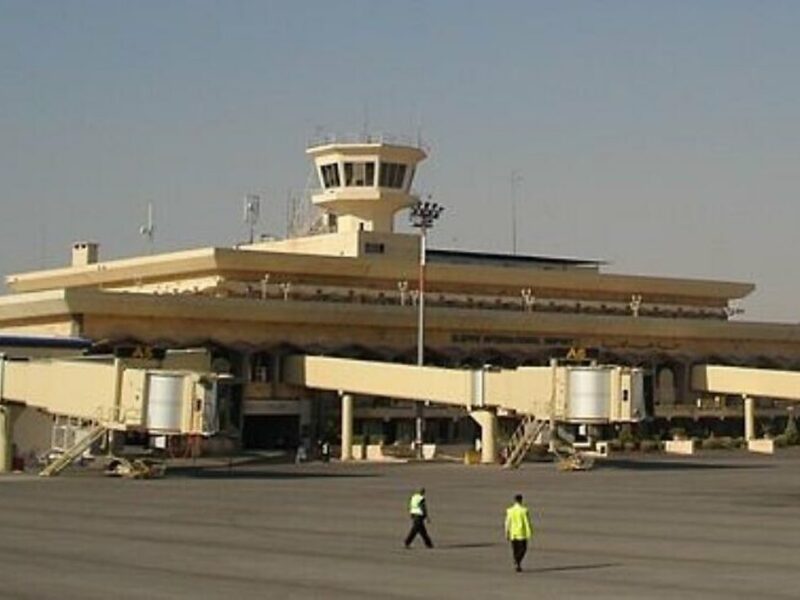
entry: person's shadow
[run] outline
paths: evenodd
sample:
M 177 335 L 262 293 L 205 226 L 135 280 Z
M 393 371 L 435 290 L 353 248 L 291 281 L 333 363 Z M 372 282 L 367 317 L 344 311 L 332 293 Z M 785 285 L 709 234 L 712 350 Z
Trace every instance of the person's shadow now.
M 439 548 L 446 549 L 461 549 L 480 548 L 484 548 L 497 546 L 504 545 L 496 542 L 483 542 L 481 543 L 459 543 L 443 544 L 439 545 Z
M 563 571 L 586 570 L 599 569 L 623 566 L 621 563 L 591 563 L 593 564 L 570 565 L 547 567 L 540 568 L 526 569 L 523 571 L 534 573 L 557 572 Z

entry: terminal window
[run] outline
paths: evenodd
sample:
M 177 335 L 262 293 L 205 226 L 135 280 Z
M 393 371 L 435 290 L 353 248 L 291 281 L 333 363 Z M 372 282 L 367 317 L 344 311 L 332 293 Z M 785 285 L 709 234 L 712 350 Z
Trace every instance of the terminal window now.
M 345 186 L 357 187 L 374 186 L 375 162 L 344 162 L 345 182 Z
M 383 243 L 367 242 L 365 245 L 365 252 L 369 254 L 383 254 L 385 251 L 385 246 Z
M 272 381 L 271 365 L 272 361 L 271 356 L 267 353 L 256 353 L 250 357 L 250 382 L 265 383 Z

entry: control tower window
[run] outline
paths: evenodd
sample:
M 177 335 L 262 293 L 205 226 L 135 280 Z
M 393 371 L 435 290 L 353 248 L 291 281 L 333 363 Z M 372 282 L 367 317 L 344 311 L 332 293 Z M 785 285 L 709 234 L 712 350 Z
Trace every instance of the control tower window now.
M 375 177 L 375 162 L 344 162 L 345 181 L 345 185 L 358 187 L 373 186 Z
M 407 167 L 405 164 L 382 162 L 381 161 L 380 166 L 379 183 L 380 187 L 386 187 L 399 189 L 403 187 L 403 184 Z
M 323 165 L 320 167 L 324 188 L 338 187 L 341 185 L 338 165 L 337 163 Z

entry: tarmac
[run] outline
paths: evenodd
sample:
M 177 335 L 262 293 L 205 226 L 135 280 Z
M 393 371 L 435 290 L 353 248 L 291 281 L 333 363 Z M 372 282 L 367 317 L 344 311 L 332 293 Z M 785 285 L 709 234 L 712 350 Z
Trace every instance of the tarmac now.
M 518 470 L 442 463 L 393 465 L 321 463 L 294 465 L 209 462 L 173 467 L 165 479 L 145 481 L 106 478 L 96 473 L 68 472 L 58 478 L 42 479 L 27 475 L 0 476 L 0 598 L 27 599 L 326 599 L 416 599 L 615 598 L 658 599 L 729 598 L 792 599 L 800 597 L 800 451 L 791 449 L 770 457 L 723 450 L 681 459 L 652 454 L 614 457 L 589 472 L 559 473 L 552 463 L 527 463 Z M 534 516 L 535 536 L 522 573 L 515 573 L 502 530 L 504 511 L 516 492 L 522 493 Z M 419 539 L 409 551 L 401 543 L 408 527 L 407 497 L 419 486 L 426 487 L 435 549 L 426 550 Z

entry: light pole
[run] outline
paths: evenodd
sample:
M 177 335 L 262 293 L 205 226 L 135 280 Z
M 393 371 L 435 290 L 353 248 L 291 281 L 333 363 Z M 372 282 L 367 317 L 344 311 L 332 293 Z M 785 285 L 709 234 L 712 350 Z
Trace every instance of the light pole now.
M 254 241 L 255 228 L 260 216 L 260 207 L 261 197 L 256 194 L 247 194 L 244 199 L 243 206 L 243 222 L 249 226 L 249 237 L 248 241 L 251 245 Z
M 420 230 L 419 277 L 418 317 L 417 340 L 417 366 L 424 366 L 424 301 L 427 237 L 427 232 L 442 213 L 443 207 L 432 201 L 418 201 L 412 206 L 410 217 L 412 226 Z M 419 401 L 415 405 L 415 444 L 418 456 L 421 456 L 423 440 L 423 405 Z
M 148 242 L 148 250 L 150 254 L 153 254 L 154 250 L 155 228 L 154 215 L 154 207 L 152 202 L 148 202 L 147 207 L 147 223 L 138 228 L 141 235 L 147 238 Z

